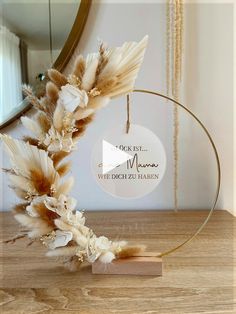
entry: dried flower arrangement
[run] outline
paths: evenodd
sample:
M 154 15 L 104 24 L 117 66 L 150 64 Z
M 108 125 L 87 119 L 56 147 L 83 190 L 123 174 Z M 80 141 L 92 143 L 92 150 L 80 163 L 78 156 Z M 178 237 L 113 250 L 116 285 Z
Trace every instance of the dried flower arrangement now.
M 120 48 L 108 49 L 102 44 L 98 53 L 89 54 L 85 60 L 80 54 L 76 60 L 73 73 L 67 77 L 54 69 L 48 71 L 49 80 L 46 86 L 46 95 L 38 99 L 29 86 L 23 86 L 23 91 L 37 112 L 33 118 L 22 117 L 21 121 L 26 128 L 33 133 L 33 137 L 24 137 L 22 142 L 4 134 L 0 136 L 10 157 L 12 168 L 7 170 L 11 182 L 11 186 L 17 195 L 23 202 L 15 206 L 14 210 L 16 220 L 24 227 L 24 231 L 18 238 L 27 236 L 33 241 L 40 241 L 49 249 L 47 256 L 62 256 L 66 267 L 71 270 L 77 270 L 83 261 L 92 263 L 97 259 L 105 263 L 110 263 L 113 259 L 130 256 L 142 250 L 142 246 L 128 246 L 125 241 L 118 241 L 114 242 L 103 236 L 96 236 L 92 229 L 85 225 L 85 219 L 83 211 L 76 210 L 77 201 L 68 195 L 73 185 L 73 177 L 62 180 L 70 169 L 70 161 L 62 162 L 76 147 L 77 142 L 83 134 L 88 124 L 93 120 L 94 114 L 98 109 L 105 106 L 112 98 L 127 94 L 133 90 L 134 83 L 145 53 L 148 39 L 146 35 L 139 43 L 131 42 L 125 43 Z

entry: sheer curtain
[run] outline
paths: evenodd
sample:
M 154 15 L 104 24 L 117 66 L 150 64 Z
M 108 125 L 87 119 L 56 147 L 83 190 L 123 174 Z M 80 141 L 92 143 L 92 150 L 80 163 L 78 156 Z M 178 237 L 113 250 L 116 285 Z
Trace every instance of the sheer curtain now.
M 20 53 L 19 44 L 20 40 L 16 35 L 12 33 L 4 26 L 0 26 L 0 122 L 5 120 L 9 115 L 15 111 L 22 101 L 21 80 L 21 72 Z

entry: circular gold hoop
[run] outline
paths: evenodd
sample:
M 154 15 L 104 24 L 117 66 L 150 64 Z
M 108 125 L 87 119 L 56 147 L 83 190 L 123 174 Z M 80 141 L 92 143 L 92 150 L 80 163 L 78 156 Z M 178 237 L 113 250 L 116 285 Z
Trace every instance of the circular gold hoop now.
M 155 95 L 170 101 L 183 109 L 194 118 L 195 122 L 196 120 L 207 136 L 208 139 L 213 149 L 216 160 L 217 166 L 217 186 L 214 200 L 209 213 L 205 220 L 195 233 L 182 243 L 177 246 L 158 255 L 160 257 L 166 256 L 182 247 L 193 239 L 200 233 L 207 223 L 212 215 L 213 212 L 217 203 L 218 198 L 220 189 L 221 181 L 221 172 L 219 156 L 217 151 L 216 146 L 208 130 L 195 114 L 186 107 L 180 103 L 173 99 L 163 94 L 148 90 L 138 89 L 136 89 L 131 92 L 136 93 L 143 93 Z

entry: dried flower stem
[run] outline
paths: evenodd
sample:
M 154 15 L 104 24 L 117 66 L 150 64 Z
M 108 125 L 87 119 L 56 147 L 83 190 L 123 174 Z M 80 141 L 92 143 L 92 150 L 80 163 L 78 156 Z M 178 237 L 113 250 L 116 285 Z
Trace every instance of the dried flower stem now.
M 16 242 L 15 241 L 19 239 L 24 238 L 28 235 L 26 234 L 19 234 L 21 235 L 16 235 L 16 236 L 10 239 L 2 241 L 2 243 L 7 243 L 5 244 L 10 243 L 12 244 Z

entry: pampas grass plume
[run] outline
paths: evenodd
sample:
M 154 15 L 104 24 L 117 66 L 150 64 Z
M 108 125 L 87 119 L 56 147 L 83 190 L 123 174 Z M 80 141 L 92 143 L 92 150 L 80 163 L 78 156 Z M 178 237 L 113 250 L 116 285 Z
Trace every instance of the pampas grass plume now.
M 86 64 L 84 59 L 82 55 L 79 55 L 76 60 L 75 63 L 73 74 L 81 81 L 85 71 L 85 68 Z
M 58 71 L 54 69 L 50 69 L 49 71 L 48 69 L 48 75 L 51 81 L 55 83 L 59 88 L 62 86 L 66 85 L 67 84 L 67 80 L 65 76 Z
M 134 256 L 144 251 L 146 247 L 143 245 L 139 245 L 135 246 L 127 246 L 123 248 L 122 249 L 119 253 L 116 254 L 116 257 L 119 258 L 125 258 L 129 257 Z
M 50 82 L 47 82 L 46 89 L 46 93 L 48 97 L 53 104 L 56 104 L 57 101 L 59 96 L 59 90 L 57 86 L 52 82 L 48 81 Z

